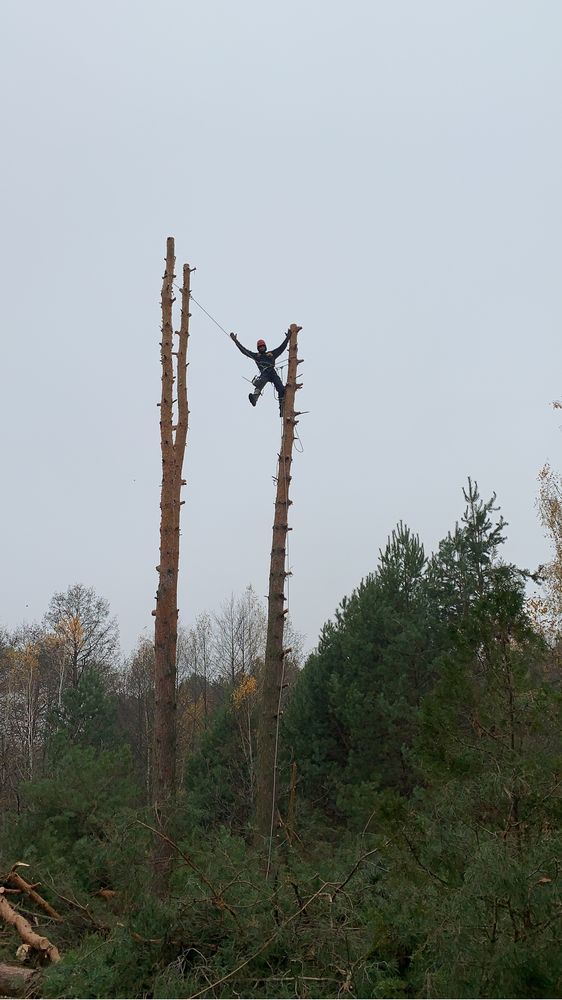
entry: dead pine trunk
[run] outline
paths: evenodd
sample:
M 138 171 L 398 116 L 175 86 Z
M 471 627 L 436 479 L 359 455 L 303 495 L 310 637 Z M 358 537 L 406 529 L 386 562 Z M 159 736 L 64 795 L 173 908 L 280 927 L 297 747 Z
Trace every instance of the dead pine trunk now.
M 301 386 L 297 382 L 297 338 L 300 327 L 292 323 L 290 330 L 288 373 L 284 404 L 281 446 L 279 455 L 269 582 L 267 635 L 265 659 L 261 679 L 256 772 L 256 830 L 258 842 L 264 846 L 268 855 L 268 871 L 278 828 L 278 794 L 277 769 L 279 716 L 284 678 L 284 661 L 288 651 L 284 647 L 284 633 L 285 619 L 288 609 L 285 604 L 286 555 L 289 507 L 292 502 L 289 497 L 292 456 L 296 425 L 299 414 L 295 412 L 295 393 Z
M 162 468 L 160 532 L 160 560 L 157 570 L 159 577 L 156 599 L 155 620 L 155 708 L 154 727 L 155 761 L 153 788 L 153 802 L 159 813 L 174 796 L 176 783 L 176 662 L 178 617 L 177 586 L 179 565 L 181 488 L 185 484 L 182 473 L 188 426 L 187 373 L 187 353 L 189 332 L 190 268 L 184 264 L 181 297 L 181 321 L 176 351 L 173 342 L 173 289 L 175 261 L 174 238 L 167 239 L 166 267 L 162 287 L 162 339 L 161 344 L 162 388 L 160 405 L 160 427 Z M 160 863 L 165 866 L 165 859 L 160 857 Z

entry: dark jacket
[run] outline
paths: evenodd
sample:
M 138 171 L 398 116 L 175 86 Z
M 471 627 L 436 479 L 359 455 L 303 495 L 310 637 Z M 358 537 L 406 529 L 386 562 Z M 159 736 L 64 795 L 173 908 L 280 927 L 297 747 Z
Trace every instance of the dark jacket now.
M 290 336 L 290 330 L 286 335 L 281 345 L 277 348 L 271 351 L 267 351 L 260 353 L 259 351 L 253 352 L 247 349 L 236 340 L 234 341 L 239 350 L 246 356 L 254 360 L 258 367 L 260 372 L 264 372 L 275 367 L 275 361 L 284 351 L 288 343 Z

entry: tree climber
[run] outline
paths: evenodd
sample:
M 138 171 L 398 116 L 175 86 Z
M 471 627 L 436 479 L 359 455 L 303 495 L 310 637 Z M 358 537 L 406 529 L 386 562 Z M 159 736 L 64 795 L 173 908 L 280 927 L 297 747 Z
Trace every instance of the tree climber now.
M 271 381 L 278 393 L 280 415 L 283 415 L 283 402 L 285 391 L 285 387 L 275 368 L 275 360 L 284 352 L 290 337 L 290 329 L 280 346 L 274 350 L 268 351 L 265 341 L 261 339 L 257 341 L 257 352 L 252 352 L 241 345 L 235 333 L 229 335 L 240 351 L 246 356 L 254 360 L 260 372 L 252 381 L 256 390 L 248 396 L 250 403 L 255 406 L 266 383 Z

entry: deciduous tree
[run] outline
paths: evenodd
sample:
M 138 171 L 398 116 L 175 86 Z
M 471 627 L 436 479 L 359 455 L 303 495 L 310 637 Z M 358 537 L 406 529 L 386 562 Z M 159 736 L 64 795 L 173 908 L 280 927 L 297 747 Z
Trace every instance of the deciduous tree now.
M 76 688 L 85 668 L 94 665 L 100 668 L 107 668 L 116 654 L 118 646 L 118 631 L 116 619 L 110 616 L 109 602 L 97 595 L 93 587 L 86 587 L 81 584 L 74 584 L 64 592 L 57 593 L 52 597 L 45 619 L 46 625 L 52 630 L 58 641 L 61 656 L 60 667 L 59 701 L 66 682 Z

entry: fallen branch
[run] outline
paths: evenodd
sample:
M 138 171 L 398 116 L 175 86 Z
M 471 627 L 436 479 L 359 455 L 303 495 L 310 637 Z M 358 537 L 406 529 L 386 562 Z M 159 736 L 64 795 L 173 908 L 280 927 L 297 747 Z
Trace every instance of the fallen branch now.
M 150 944 L 163 945 L 163 938 L 147 938 L 142 936 L 134 931 L 130 931 L 131 936 L 134 941 L 144 944 Z
M 53 884 L 51 886 L 51 890 L 57 897 L 70 906 L 76 909 L 87 918 L 94 927 L 99 930 L 107 930 L 107 926 L 98 922 L 91 914 L 87 907 L 80 903 L 75 899 L 68 898 L 57 891 Z
M 401 833 L 414 859 L 420 868 L 426 872 L 430 877 L 436 880 L 444 886 L 445 888 L 450 889 L 450 885 L 442 878 L 426 866 L 421 860 L 404 830 L 402 830 Z
M 8 881 L 19 890 L 26 893 L 43 911 L 53 919 L 59 922 L 63 919 L 57 911 L 41 896 L 35 891 L 34 887 L 25 880 L 16 872 L 12 870 L 7 877 L 6 881 Z
M 42 955 L 47 957 L 53 963 L 60 961 L 61 957 L 57 947 L 50 942 L 48 938 L 37 934 L 32 928 L 31 924 L 20 914 L 15 911 L 5 898 L 4 895 L 0 889 L 0 918 L 15 928 L 24 943 L 28 944 Z
M 93 894 L 108 902 L 118 896 L 118 891 L 106 888 L 102 888 Z
M 220 909 L 226 909 L 232 916 L 241 931 L 243 928 L 237 915 L 230 905 L 224 900 L 222 892 L 215 888 L 208 878 L 186 853 L 184 853 L 180 847 L 165 834 L 140 820 L 136 820 L 137 824 L 145 828 L 160 838 L 175 850 L 188 866 L 211 891 L 213 904 Z

